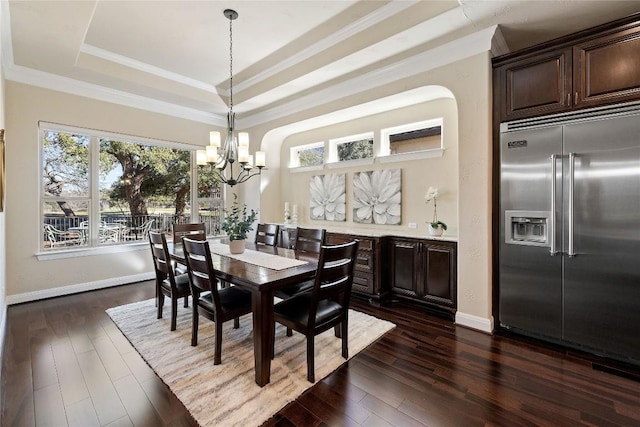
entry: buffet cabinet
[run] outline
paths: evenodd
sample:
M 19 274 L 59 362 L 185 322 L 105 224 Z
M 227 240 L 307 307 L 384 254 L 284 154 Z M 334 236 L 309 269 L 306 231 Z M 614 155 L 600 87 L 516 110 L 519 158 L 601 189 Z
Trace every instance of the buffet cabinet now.
M 392 297 L 399 298 L 423 304 L 434 311 L 453 319 L 457 308 L 457 281 L 456 276 L 457 266 L 457 242 L 415 238 L 391 236 L 387 238 L 386 250 L 388 254 L 386 262 L 386 280 L 389 284 Z
M 382 274 L 381 261 L 382 263 L 381 250 L 381 237 L 377 237 L 349 234 L 331 232 L 327 232 L 326 237 L 326 243 L 330 245 L 346 243 L 355 240 L 359 241 L 352 288 L 352 292 L 353 296 L 368 298 L 371 303 L 375 305 L 379 305 L 387 299 L 389 292 L 383 288 Z
M 634 20 L 629 18 L 592 29 L 494 59 L 494 90 L 496 90 L 500 122 L 624 102 L 640 100 L 640 21 Z

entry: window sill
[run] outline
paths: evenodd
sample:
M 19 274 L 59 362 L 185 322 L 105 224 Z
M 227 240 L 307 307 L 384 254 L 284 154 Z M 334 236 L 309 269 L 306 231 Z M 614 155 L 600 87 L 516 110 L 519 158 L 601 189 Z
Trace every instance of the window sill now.
M 435 149 L 407 153 L 393 154 L 378 157 L 379 163 L 389 163 L 406 161 L 415 160 L 419 160 L 429 158 L 437 158 L 442 157 L 445 150 L 441 148 Z
M 327 167 L 330 169 L 359 166 L 370 165 L 374 164 L 374 158 L 367 158 L 365 159 L 358 159 L 339 161 L 335 162 L 327 163 Z
M 324 165 L 317 165 L 313 166 L 293 167 L 288 168 L 292 174 L 293 173 L 299 173 L 313 171 L 322 170 L 324 169 Z
M 91 247 L 72 249 L 58 250 L 54 250 L 38 252 L 35 255 L 39 261 L 45 261 L 70 258 L 101 255 L 117 253 L 123 253 L 150 249 L 147 241 L 142 241 L 137 243 L 110 245 L 99 247 Z

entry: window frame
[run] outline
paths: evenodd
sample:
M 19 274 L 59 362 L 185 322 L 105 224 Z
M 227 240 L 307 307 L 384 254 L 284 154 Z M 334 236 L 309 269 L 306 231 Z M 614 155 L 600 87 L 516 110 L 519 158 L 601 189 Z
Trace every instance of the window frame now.
M 49 201 L 58 201 L 61 197 L 44 194 L 43 181 L 44 139 L 46 132 L 53 132 L 85 135 L 89 137 L 89 174 L 88 178 L 89 184 L 88 197 L 64 196 L 65 200 L 87 200 L 87 214 L 93 233 L 89 235 L 96 235 L 100 218 L 100 164 L 100 141 L 104 139 L 120 140 L 128 143 L 169 148 L 190 152 L 190 169 L 191 173 L 190 188 L 191 215 L 202 201 L 210 198 L 198 197 L 197 178 L 198 169 L 196 163 L 196 150 L 203 147 L 193 145 L 145 137 L 134 136 L 125 134 L 41 121 L 38 124 L 38 178 L 38 197 L 39 209 L 38 218 L 39 224 L 36 229 L 38 251 L 36 255 L 39 260 L 55 259 L 111 253 L 116 253 L 147 249 L 149 242 L 145 240 L 107 244 L 97 244 L 96 239 L 83 246 L 74 246 L 54 248 L 45 248 L 42 237 L 42 224 L 44 220 L 44 202 Z M 226 193 L 223 185 L 221 192 L 223 206 Z
M 327 161 L 329 167 L 335 166 L 335 164 L 339 164 L 342 166 L 361 164 L 372 164 L 376 156 L 375 147 L 376 147 L 375 132 L 369 131 L 344 137 L 334 138 L 329 140 L 329 155 Z M 363 140 L 370 139 L 372 140 L 372 153 L 371 157 L 356 159 L 339 160 L 338 156 L 338 146 L 342 144 Z
M 326 146 L 324 141 L 320 142 L 317 142 L 293 146 L 290 149 L 289 168 L 294 169 L 299 171 L 318 170 L 323 168 L 326 162 L 327 154 Z M 323 147 L 323 158 L 322 163 L 318 165 L 300 166 L 298 159 L 298 153 L 302 151 L 311 150 L 318 147 Z
M 382 129 L 380 132 L 380 151 L 378 157 L 381 163 L 387 163 L 399 161 L 414 160 L 437 157 L 442 157 L 444 150 L 444 121 L 443 117 L 439 117 L 422 121 L 409 123 Z M 404 153 L 390 154 L 390 135 L 418 130 L 436 126 L 440 126 L 441 130 L 440 139 L 440 147 Z

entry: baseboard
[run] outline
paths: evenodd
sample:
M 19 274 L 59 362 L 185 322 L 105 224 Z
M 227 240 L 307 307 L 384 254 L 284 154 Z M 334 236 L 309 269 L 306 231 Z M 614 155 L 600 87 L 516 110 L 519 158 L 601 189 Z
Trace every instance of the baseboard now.
M 67 286 L 19 294 L 13 295 L 7 295 L 6 299 L 7 305 L 11 305 L 39 300 L 49 298 L 67 295 L 94 290 L 147 280 L 155 279 L 155 274 L 151 272 L 133 275 L 117 277 L 108 279 Z
M 491 334 L 493 333 L 493 318 L 484 318 L 477 316 L 457 311 L 455 318 L 455 323 L 459 325 L 474 329 Z

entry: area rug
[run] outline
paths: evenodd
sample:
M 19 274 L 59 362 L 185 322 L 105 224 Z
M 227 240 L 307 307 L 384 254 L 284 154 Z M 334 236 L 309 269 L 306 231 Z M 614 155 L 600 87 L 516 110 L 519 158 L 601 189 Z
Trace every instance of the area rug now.
M 152 299 L 140 302 L 108 309 L 107 313 L 148 364 L 182 402 L 200 426 L 259 426 L 312 385 L 306 379 L 306 343 L 303 335 L 296 333 L 291 337 L 286 337 L 286 329 L 281 325 L 276 325 L 275 356 L 271 364 L 271 382 L 263 388 L 257 386 L 254 380 L 254 365 L 251 314 L 244 316 L 240 319 L 240 329 L 233 329 L 233 321 L 223 324 L 222 363 L 216 367 L 213 363 L 214 353 L 214 323 L 201 317 L 197 347 L 190 346 L 191 328 L 191 308 L 185 308 L 179 303 L 176 331 L 170 331 L 170 302 L 164 304 L 164 319 L 156 319 L 156 302 Z M 353 310 L 349 311 L 349 355 L 354 356 L 396 325 Z M 320 380 L 346 362 L 341 355 L 341 340 L 335 337 L 332 329 L 315 337 L 315 379 Z

